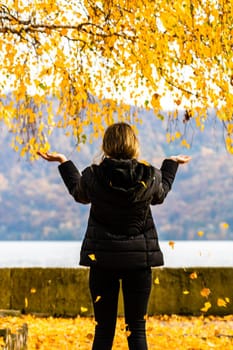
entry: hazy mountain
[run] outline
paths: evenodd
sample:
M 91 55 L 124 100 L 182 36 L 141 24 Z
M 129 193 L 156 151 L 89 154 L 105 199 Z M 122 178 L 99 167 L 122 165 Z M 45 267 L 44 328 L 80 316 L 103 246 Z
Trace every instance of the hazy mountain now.
M 233 217 L 232 213 L 233 193 L 232 189 L 233 157 L 227 154 L 222 139 L 222 128 L 210 119 L 204 132 L 198 132 L 191 123 L 186 131 L 187 140 L 191 142 L 191 148 L 187 149 L 180 146 L 180 140 L 169 144 L 165 140 L 167 124 L 156 118 L 151 111 L 142 111 L 141 116 L 143 121 L 142 125 L 138 125 L 141 148 L 141 157 L 159 168 L 163 159 L 173 154 L 184 153 L 192 155 L 192 160 L 188 165 L 180 166 L 174 185 L 164 204 L 152 208 L 160 238 L 169 240 L 186 239 L 233 239 Z M 46 162 L 41 159 L 32 163 L 21 157 L 9 147 L 9 135 L 2 129 L 0 156 L 0 240 L 22 240 L 35 239 L 42 240 L 82 239 L 85 230 L 89 207 L 75 203 L 64 186 L 58 172 L 56 164 Z M 64 136 L 64 131 L 55 132 L 52 141 L 53 149 L 67 154 L 81 170 L 90 164 L 95 157 L 99 148 L 100 140 L 90 144 L 82 145 L 79 153 L 75 150 L 75 142 Z M 200 238 L 197 231 L 203 231 L 204 235 Z M 228 229 L 222 223 L 229 223 Z M 175 126 L 174 121 L 167 126 Z M 185 127 L 181 123 L 178 127 Z

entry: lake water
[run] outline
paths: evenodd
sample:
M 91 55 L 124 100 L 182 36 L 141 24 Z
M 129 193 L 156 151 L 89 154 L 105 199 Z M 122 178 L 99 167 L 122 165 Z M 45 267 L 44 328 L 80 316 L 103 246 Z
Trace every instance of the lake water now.
M 78 266 L 81 242 L 77 241 L 0 241 L 0 267 L 74 267 Z M 166 267 L 187 267 L 208 266 L 233 267 L 233 241 L 175 241 L 173 247 L 166 241 L 161 241 L 160 245 L 164 255 Z

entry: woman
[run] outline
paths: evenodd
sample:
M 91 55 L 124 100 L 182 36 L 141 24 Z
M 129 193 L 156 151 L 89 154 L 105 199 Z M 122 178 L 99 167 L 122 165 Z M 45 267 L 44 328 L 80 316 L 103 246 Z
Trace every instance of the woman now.
M 58 161 L 60 173 L 70 193 L 76 201 L 84 204 L 91 203 L 90 213 L 87 227 L 80 254 L 80 265 L 90 266 L 89 285 L 93 303 L 96 325 L 92 350 L 111 350 L 113 341 L 117 317 L 117 309 L 120 280 L 122 281 L 125 317 L 128 339 L 129 350 L 147 350 L 147 344 L 145 326 L 145 318 L 152 283 L 151 272 L 151 266 L 163 266 L 163 256 L 159 246 L 158 238 L 149 205 L 159 204 L 163 202 L 173 183 L 179 163 L 187 163 L 191 157 L 181 155 L 165 159 L 160 170 L 150 165 L 138 161 L 139 147 L 138 140 L 131 126 L 124 122 L 113 124 L 106 129 L 103 139 L 102 148 L 104 155 L 102 162 L 98 165 L 93 164 L 80 173 L 73 163 L 62 154 L 48 154 L 37 153 L 47 161 Z

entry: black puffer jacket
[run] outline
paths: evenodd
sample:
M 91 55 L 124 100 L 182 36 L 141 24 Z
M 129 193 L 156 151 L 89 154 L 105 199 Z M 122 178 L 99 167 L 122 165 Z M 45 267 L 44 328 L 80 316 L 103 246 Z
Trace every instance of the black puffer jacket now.
M 80 264 L 86 266 L 96 265 L 106 268 L 139 268 L 163 265 L 163 256 L 159 246 L 157 234 L 149 206 L 162 203 L 171 187 L 179 164 L 169 159 L 165 159 L 160 170 L 152 166 L 140 162 L 135 159 L 129 160 L 120 160 L 105 158 L 100 165 L 93 165 L 85 169 L 81 175 L 73 163 L 68 161 L 59 165 L 59 171 L 70 193 L 76 201 L 84 204 L 91 203 L 90 213 L 86 232 L 81 250 Z

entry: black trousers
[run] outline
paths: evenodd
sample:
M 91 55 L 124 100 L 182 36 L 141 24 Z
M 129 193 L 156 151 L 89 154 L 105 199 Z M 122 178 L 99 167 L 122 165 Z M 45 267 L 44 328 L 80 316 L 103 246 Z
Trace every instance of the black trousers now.
M 113 342 L 115 331 L 117 316 L 117 311 L 120 282 L 122 279 L 122 287 L 124 303 L 125 323 L 128 336 L 128 346 L 130 350 L 147 350 L 146 332 L 145 327 L 148 301 L 151 289 L 151 285 L 152 281 L 150 268 L 137 270 L 105 270 L 94 267 L 90 267 L 89 284 L 91 294 L 94 308 L 95 322 L 96 320 L 95 335 L 92 350 L 111 350 Z

